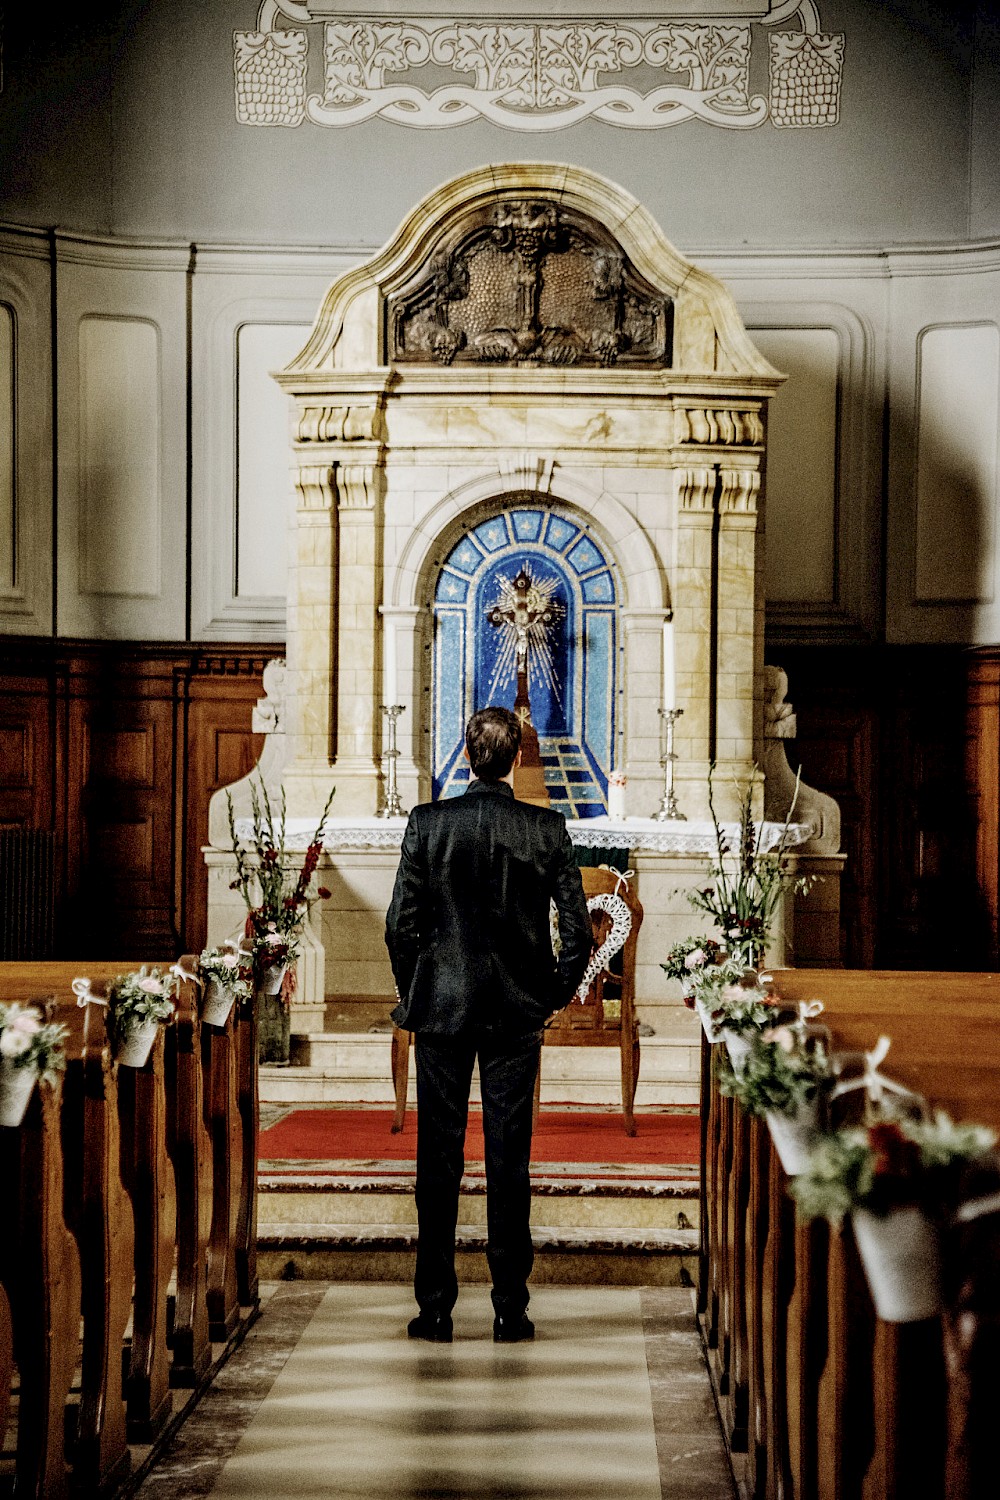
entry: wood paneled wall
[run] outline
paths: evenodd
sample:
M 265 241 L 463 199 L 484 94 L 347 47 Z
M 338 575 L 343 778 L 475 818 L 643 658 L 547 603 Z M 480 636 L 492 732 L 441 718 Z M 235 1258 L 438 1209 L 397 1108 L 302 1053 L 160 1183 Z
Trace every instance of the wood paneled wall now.
M 842 892 L 842 952 L 849 967 L 974 969 L 998 967 L 998 791 L 1000 787 L 1000 650 L 991 648 L 873 646 L 783 647 L 767 653 L 789 673 L 789 699 L 798 714 L 798 739 L 789 748 L 790 758 L 798 753 L 805 781 L 837 797 L 843 816 L 843 847 L 849 855 Z
M 239 647 L 150 646 L 21 640 L 4 642 L 0 675 L 0 825 L 54 828 L 59 835 L 59 950 L 80 957 L 116 952 L 136 960 L 200 949 L 205 941 L 207 880 L 200 850 L 207 837 L 207 804 L 213 791 L 247 773 L 258 756 L 262 740 L 250 732 L 251 710 L 260 693 L 265 661 L 283 653 L 283 646 Z
M 60 835 L 61 950 L 78 957 L 115 951 L 136 959 L 201 948 L 205 934 L 206 881 L 202 857 L 210 795 L 248 771 L 260 750 L 249 723 L 265 662 L 284 648 L 148 646 L 21 640 L 4 641 L 0 669 L 0 826 L 54 827 Z M 798 739 L 789 746 L 809 783 L 835 796 L 842 810 L 846 864 L 842 904 L 842 953 L 848 966 L 969 969 L 1000 966 L 997 923 L 1000 898 L 1000 648 L 781 646 L 768 653 L 789 674 L 789 697 L 798 715 Z

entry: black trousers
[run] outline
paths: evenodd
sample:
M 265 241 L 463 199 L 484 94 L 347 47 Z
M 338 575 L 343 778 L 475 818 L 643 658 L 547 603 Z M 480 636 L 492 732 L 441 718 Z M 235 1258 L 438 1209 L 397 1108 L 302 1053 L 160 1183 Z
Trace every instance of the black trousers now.
M 527 1283 L 534 1259 L 530 1232 L 530 1157 L 534 1087 L 542 1033 L 505 1035 L 484 1031 L 462 1038 L 417 1034 L 415 1046 L 418 1114 L 416 1192 L 418 1227 L 415 1297 L 422 1311 L 449 1313 L 456 1302 L 455 1239 L 471 1078 L 477 1054 L 479 1059 L 487 1180 L 488 1259 L 493 1285 L 492 1299 L 496 1313 L 505 1316 L 523 1313 L 529 1302 Z

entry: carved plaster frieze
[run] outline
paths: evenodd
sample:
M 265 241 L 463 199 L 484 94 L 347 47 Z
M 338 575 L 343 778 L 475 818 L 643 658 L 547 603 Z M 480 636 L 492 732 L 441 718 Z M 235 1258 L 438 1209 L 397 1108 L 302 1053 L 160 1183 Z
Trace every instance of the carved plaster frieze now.
M 233 33 L 237 120 L 243 125 L 348 127 L 376 117 L 411 128 L 457 126 L 483 119 L 518 131 L 549 130 L 590 120 L 620 128 L 658 129 L 693 120 L 729 129 L 754 129 L 769 119 L 778 128 L 832 126 L 838 123 L 844 35 L 821 31 L 816 0 L 739 0 L 727 14 L 724 0 L 714 0 L 711 16 L 698 20 L 666 0 L 651 17 L 636 16 L 634 6 L 622 6 L 623 15 L 563 18 L 558 5 L 552 18 L 510 19 L 465 15 L 457 2 L 453 18 L 422 16 L 418 7 L 402 5 L 397 16 L 331 15 L 331 0 L 262 0 L 256 31 Z M 768 95 L 751 93 L 751 56 L 757 40 L 751 21 L 763 27 L 793 26 L 767 36 Z M 306 94 L 309 46 L 322 53 L 322 93 Z
M 388 360 L 395 362 L 451 364 L 618 366 L 670 367 L 673 302 L 641 277 L 607 229 L 585 215 L 543 197 L 503 196 L 492 203 L 478 206 L 456 224 L 412 283 L 391 295 L 388 307 Z
M 718 446 L 761 447 L 764 442 L 764 426 L 758 411 L 678 407 L 676 415 L 676 440 L 678 444 L 690 444 Z

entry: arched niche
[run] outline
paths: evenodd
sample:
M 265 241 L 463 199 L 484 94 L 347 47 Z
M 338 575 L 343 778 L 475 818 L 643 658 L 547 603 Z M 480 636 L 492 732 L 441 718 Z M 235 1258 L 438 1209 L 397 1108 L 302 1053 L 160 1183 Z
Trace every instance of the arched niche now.
M 285 778 L 291 811 L 305 814 L 320 808 L 335 767 L 339 813 L 373 815 L 380 803 L 381 712 L 390 676 L 404 714 L 400 765 L 404 802 L 431 795 L 432 757 L 427 741 L 433 678 L 425 652 L 431 603 L 415 586 L 428 555 L 448 531 L 442 511 L 518 489 L 532 491 L 543 509 L 571 495 L 598 528 L 614 523 L 613 547 L 629 604 L 616 599 L 616 628 L 624 651 L 621 754 L 628 779 L 627 811 L 645 814 L 656 806 L 663 651 L 672 651 L 680 707 L 678 784 L 690 813 L 704 812 L 706 768 L 714 758 L 725 771 L 720 787 L 749 774 L 755 758 L 754 678 L 762 663 L 761 561 L 766 405 L 781 378 L 752 345 L 727 288 L 679 254 L 645 210 L 617 186 L 577 167 L 517 162 L 468 172 L 436 190 L 414 209 L 382 252 L 332 284 L 304 349 L 277 379 L 295 399 L 294 460 L 299 502 L 289 581 L 290 764 Z M 490 490 L 495 474 L 529 476 Z

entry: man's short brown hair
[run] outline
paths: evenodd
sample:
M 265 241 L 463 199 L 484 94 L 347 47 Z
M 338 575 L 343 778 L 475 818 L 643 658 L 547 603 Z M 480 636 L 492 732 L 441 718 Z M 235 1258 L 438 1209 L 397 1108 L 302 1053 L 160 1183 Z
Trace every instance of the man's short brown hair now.
M 500 781 L 510 773 L 520 749 L 522 736 L 520 723 L 516 715 L 508 709 L 497 706 L 489 706 L 474 713 L 466 726 L 466 746 L 473 775 L 483 781 Z

